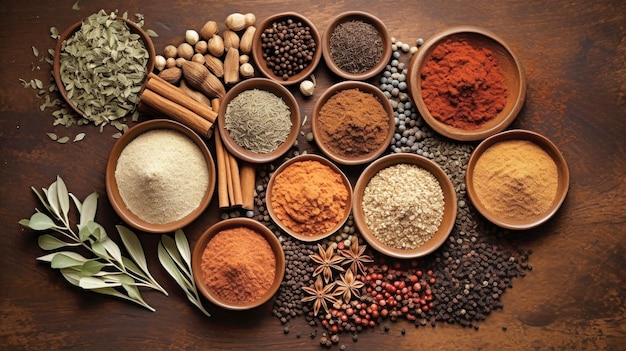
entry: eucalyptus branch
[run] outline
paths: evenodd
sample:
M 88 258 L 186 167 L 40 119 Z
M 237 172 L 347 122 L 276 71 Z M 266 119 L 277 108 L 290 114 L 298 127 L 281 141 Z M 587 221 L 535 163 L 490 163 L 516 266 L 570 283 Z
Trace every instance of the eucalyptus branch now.
M 122 256 L 120 248 L 113 240 L 108 237 L 104 228 L 94 221 L 97 207 L 97 193 L 91 193 L 82 203 L 73 194 L 69 193 L 63 180 L 58 177 L 47 189 L 42 189 L 43 195 L 31 187 L 45 209 L 45 213 L 38 210 L 28 219 L 21 219 L 18 224 L 36 231 L 45 231 L 59 234 L 57 236 L 47 233 L 38 237 L 38 244 L 44 250 L 56 250 L 61 248 L 81 246 L 96 256 L 89 259 L 73 251 L 55 251 L 47 255 L 41 256 L 37 260 L 50 263 L 52 268 L 59 269 L 64 278 L 73 285 L 98 293 L 115 296 L 138 304 L 150 310 L 155 311 L 143 299 L 137 287 L 148 287 L 168 295 L 149 272 L 143 249 L 136 235 L 123 225 L 116 228 L 130 258 Z M 69 218 L 71 198 L 79 215 L 79 221 L 76 225 L 77 231 L 73 230 Z M 70 240 L 70 242 L 60 239 L 59 237 Z

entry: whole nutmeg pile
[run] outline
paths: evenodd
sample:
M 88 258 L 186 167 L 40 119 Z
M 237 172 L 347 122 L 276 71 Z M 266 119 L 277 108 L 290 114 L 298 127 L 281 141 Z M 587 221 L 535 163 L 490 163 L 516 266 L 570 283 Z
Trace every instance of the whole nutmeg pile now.
M 261 36 L 263 55 L 268 67 L 272 70 L 274 74 L 285 80 L 305 69 L 313 60 L 314 55 L 317 48 L 317 44 L 311 32 L 311 28 L 299 21 L 295 21 L 292 19 L 287 19 L 272 23 L 272 25 L 265 29 Z

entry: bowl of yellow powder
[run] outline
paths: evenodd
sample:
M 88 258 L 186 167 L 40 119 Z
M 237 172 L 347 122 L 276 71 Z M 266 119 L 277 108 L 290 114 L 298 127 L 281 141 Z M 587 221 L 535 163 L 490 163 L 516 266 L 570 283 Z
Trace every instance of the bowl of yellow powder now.
M 454 226 L 457 212 L 457 199 L 454 186 L 443 169 L 434 162 L 422 156 L 404 153 L 386 155 L 371 163 L 360 175 L 355 186 L 352 210 L 355 224 L 364 238 L 373 249 L 388 256 L 405 259 L 410 259 L 424 256 L 433 252 L 445 242 Z
M 551 218 L 561 206 L 568 192 L 570 176 L 566 161 L 554 143 L 540 134 L 525 130 L 509 130 L 486 139 L 477 146 L 469 160 L 466 173 L 466 186 L 468 197 L 479 213 L 491 222 L 501 227 L 514 230 L 523 230 L 539 226 Z
M 258 221 L 247 218 L 232 218 L 218 222 L 207 229 L 200 237 L 194 247 L 192 255 L 192 269 L 197 287 L 204 297 L 215 305 L 228 310 L 249 310 L 265 304 L 273 298 L 280 287 L 285 272 L 285 257 L 280 242 L 270 229 Z
M 305 154 L 293 158 L 284 163 L 274 172 L 269 181 L 266 193 L 266 206 L 272 220 L 286 233 L 299 240 L 309 242 L 320 240 L 336 232 L 344 225 L 350 213 L 352 194 L 352 188 L 346 175 L 333 163 L 321 156 L 310 154 Z
M 158 233 L 171 232 L 186 226 L 193 221 L 206 209 L 213 195 L 216 177 L 213 159 L 203 140 L 194 132 L 180 123 L 162 119 L 158 119 L 141 123 L 128 130 L 115 144 L 108 159 L 105 179 L 108 198 L 115 211 L 126 223 L 135 228 L 147 232 Z

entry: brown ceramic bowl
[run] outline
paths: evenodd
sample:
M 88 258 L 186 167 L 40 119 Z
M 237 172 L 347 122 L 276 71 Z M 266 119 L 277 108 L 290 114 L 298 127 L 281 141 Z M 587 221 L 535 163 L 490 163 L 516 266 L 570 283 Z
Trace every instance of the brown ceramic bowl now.
M 312 22 L 303 15 L 293 12 L 286 12 L 276 14 L 265 19 L 258 25 L 253 38 L 252 49 L 252 57 L 255 64 L 259 71 L 266 77 L 279 82 L 284 85 L 293 85 L 303 80 L 308 77 L 313 73 L 320 61 L 322 56 L 321 37 L 320 33 Z M 266 29 L 271 27 L 274 23 L 289 19 L 300 22 L 304 25 L 309 27 L 312 35 L 317 46 L 312 60 L 305 69 L 290 77 L 286 80 L 282 77 L 277 75 L 267 66 L 267 62 L 263 56 L 262 40 L 261 36 Z
M 352 187 L 346 175 L 333 163 L 321 156 L 312 154 L 305 154 L 292 158 L 281 165 L 272 175 L 268 184 L 266 192 L 266 206 L 270 216 L 274 222 L 284 231 L 291 236 L 301 241 L 310 242 L 317 241 L 325 238 L 342 228 L 349 216 L 351 210 L 352 194 Z M 309 160 L 317 161 L 329 167 L 341 176 L 343 183 L 348 191 L 348 197 L 345 210 L 342 219 L 332 229 L 327 232 L 312 236 L 303 235 L 303 234 L 295 232 L 283 224 L 276 216 L 276 214 L 271 202 L 273 194 L 273 188 L 276 177 L 283 171 L 295 163 Z
M 265 226 L 259 222 L 248 218 L 232 218 L 218 222 L 207 229 L 199 238 L 194 247 L 192 257 L 192 271 L 197 288 L 205 298 L 215 305 L 228 310 L 249 310 L 264 304 L 270 300 L 279 289 L 284 276 L 285 268 L 285 258 L 283 250 L 279 241 L 275 235 Z M 208 244 L 213 237 L 221 231 L 240 227 L 244 227 L 250 229 L 263 236 L 269 244 L 273 252 L 276 259 L 276 273 L 272 285 L 258 300 L 251 303 L 243 304 L 235 304 L 223 301 L 213 294 L 203 281 L 201 268 L 202 260 L 202 255 Z M 251 256 L 255 253 L 250 252 Z M 241 283 L 246 284 L 243 280 Z
M 425 41 L 416 54 L 410 61 L 408 71 L 408 85 L 411 98 L 416 105 L 421 115 L 431 128 L 442 135 L 455 140 L 464 141 L 474 141 L 484 139 L 505 129 L 514 121 L 524 104 L 526 92 L 526 80 L 523 65 L 518 57 L 501 38 L 487 30 L 471 26 L 460 26 L 444 30 Z M 504 108 L 495 118 L 482 124 L 478 129 L 466 130 L 448 125 L 439 121 L 431 114 L 422 97 L 422 88 L 421 69 L 431 58 L 433 50 L 440 44 L 451 38 L 465 39 L 473 46 L 487 48 L 493 52 L 496 58 L 509 94 Z
M 300 131 L 301 123 L 301 117 L 299 107 L 295 98 L 288 89 L 276 81 L 265 78 L 250 78 L 239 83 L 230 89 L 221 103 L 218 118 L 218 127 L 220 135 L 225 146 L 233 155 L 242 160 L 253 163 L 266 163 L 274 161 L 289 150 L 297 139 Z M 262 154 L 250 151 L 236 143 L 225 128 L 225 113 L 229 103 L 242 92 L 253 89 L 264 90 L 272 93 L 281 98 L 289 108 L 291 112 L 291 119 L 292 127 L 287 139 L 272 152 Z
M 82 21 L 79 21 L 68 28 L 62 33 L 58 37 L 53 59 L 53 75 L 57 86 L 62 96 L 69 106 L 78 114 L 83 117 L 85 117 L 84 112 L 74 105 L 72 101 L 67 96 L 67 92 L 64 84 L 61 79 L 60 72 L 60 55 L 63 43 L 82 27 Z M 146 76 L 154 70 L 155 57 L 156 57 L 154 45 L 150 37 L 143 29 L 133 22 L 118 16 L 117 19 L 126 23 L 131 33 L 138 34 L 148 52 L 149 56 L 146 69 Z
M 565 200 L 569 187 L 570 175 L 568 167 L 565 159 L 556 146 L 549 139 L 535 132 L 524 130 L 510 130 L 495 135 L 486 139 L 479 144 L 473 152 L 468 163 L 465 180 L 467 193 L 470 200 L 479 213 L 483 215 L 489 221 L 503 228 L 514 230 L 523 230 L 533 228 L 542 224 L 551 218 L 557 211 Z M 557 193 L 549 209 L 544 213 L 538 217 L 525 221 L 514 221 L 495 214 L 487 210 L 476 193 L 473 173 L 478 160 L 489 147 L 501 141 L 507 140 L 527 140 L 539 146 L 553 159 L 557 166 L 558 180 Z
M 174 121 L 162 119 L 157 119 L 140 123 L 131 128 L 115 143 L 111 152 L 107 163 L 105 179 L 107 195 L 110 202 L 115 211 L 125 223 L 139 230 L 154 233 L 161 233 L 172 232 L 186 226 L 195 220 L 206 209 L 210 202 L 215 189 L 216 177 L 215 165 L 212 157 L 205 143 L 195 132 L 183 125 Z M 143 133 L 159 129 L 167 129 L 177 131 L 190 138 L 200 149 L 205 158 L 209 174 L 209 182 L 205 193 L 198 207 L 183 218 L 173 222 L 162 224 L 156 224 L 147 222 L 136 215 L 127 208 L 118 190 L 115 175 L 118 160 L 123 150 L 130 142 Z
M 452 183 L 442 168 L 432 161 L 424 157 L 418 155 L 406 153 L 390 154 L 375 161 L 367 167 L 359 177 L 355 186 L 352 207 L 354 221 L 361 234 L 371 247 L 379 252 L 392 257 L 407 259 L 421 257 L 432 253 L 444 243 L 452 230 L 455 224 L 457 209 L 457 199 L 455 189 Z M 363 196 L 365 189 L 369 183 L 371 178 L 381 170 L 398 164 L 410 164 L 415 165 L 428 171 L 433 174 L 438 181 L 442 189 L 444 197 L 444 213 L 441 225 L 433 237 L 423 245 L 417 248 L 408 250 L 404 250 L 389 246 L 380 241 L 371 231 L 367 226 L 364 213 L 362 206 Z
M 381 155 L 388 149 L 395 130 L 395 125 L 393 109 L 389 101 L 380 89 L 368 83 L 357 81 L 345 81 L 336 84 L 328 88 L 320 97 L 317 101 L 314 107 L 312 117 L 312 132 L 318 146 L 325 155 L 332 160 L 340 164 L 347 165 L 358 165 L 367 163 L 372 161 Z M 356 157 L 348 157 L 334 152 L 326 145 L 322 141 L 321 135 L 322 131 L 320 126 L 318 126 L 319 115 L 322 108 L 327 101 L 336 94 L 346 89 L 357 89 L 363 92 L 374 95 L 382 105 L 388 116 L 388 130 L 384 141 L 379 148 L 369 153 Z
M 337 15 L 329 24 L 323 34 L 322 41 L 324 60 L 331 71 L 338 76 L 348 80 L 366 80 L 373 77 L 381 72 L 389 62 L 392 54 L 392 48 L 391 37 L 384 23 L 376 17 L 368 13 L 360 11 L 349 11 Z M 338 25 L 350 21 L 361 21 L 374 26 L 380 35 L 382 40 L 382 55 L 380 60 L 373 68 L 361 73 L 354 73 L 341 69 L 333 60 L 330 48 L 330 43 L 331 37 Z

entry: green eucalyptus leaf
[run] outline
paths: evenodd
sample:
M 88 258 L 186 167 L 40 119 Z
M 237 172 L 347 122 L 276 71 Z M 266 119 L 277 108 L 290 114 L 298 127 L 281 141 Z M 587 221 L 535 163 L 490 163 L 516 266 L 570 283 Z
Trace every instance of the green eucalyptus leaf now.
M 52 210 L 52 214 L 56 216 L 58 219 L 62 218 L 60 213 L 59 198 L 58 200 L 57 189 L 57 181 L 54 181 L 49 187 L 45 193 L 46 193 L 48 201 Z
M 100 272 L 107 265 L 95 260 L 91 260 L 86 262 L 81 266 L 81 271 L 87 275 L 93 276 L 94 275 Z
M 126 227 L 121 225 L 116 226 L 121 239 L 127 250 L 130 255 L 141 269 L 145 272 L 148 272 L 148 269 L 146 261 L 144 252 L 141 244 L 137 236 L 130 230 Z
M 102 244 L 105 249 L 111 256 L 115 261 L 119 262 L 123 269 L 123 262 L 120 248 L 119 247 L 114 241 L 109 238 L 105 239 L 107 240 L 102 241 Z
M 187 239 L 183 231 L 179 229 L 175 233 L 175 239 L 176 245 L 180 254 L 190 270 L 191 267 L 191 254 L 189 244 Z
M 73 285 L 80 287 L 80 280 L 83 276 L 80 272 L 70 269 L 60 269 L 61 273 L 65 279 Z
M 165 249 L 169 255 L 178 267 L 177 269 L 183 272 L 186 272 L 188 268 L 185 265 L 176 245 L 175 241 L 170 237 L 166 235 L 163 235 L 161 241 Z
M 119 281 L 109 280 L 103 278 L 89 277 L 82 277 L 79 282 L 79 286 L 84 289 L 93 289 L 122 286 Z
M 79 246 L 82 244 L 76 242 L 72 243 L 61 240 L 49 234 L 45 234 L 38 237 L 38 246 L 44 250 L 52 250 L 67 246 Z
M 52 258 L 51 263 L 51 267 L 58 269 L 72 267 L 81 266 L 88 260 L 81 255 L 73 252 L 59 252 Z
M 158 246 L 158 257 L 161 264 L 164 268 L 170 275 L 178 284 L 182 289 L 186 291 L 193 288 L 192 284 L 181 274 L 176 264 L 163 246 L 161 241 Z
M 91 247 L 92 251 L 99 257 L 108 260 L 110 259 L 110 257 L 102 243 L 103 242 L 92 242 Z
M 99 224 L 93 221 L 89 221 L 86 225 L 87 230 L 90 235 L 94 237 L 96 242 L 101 242 L 109 239 L 106 233 L 106 230 Z M 85 205 L 83 203 L 83 209 L 85 209 Z
M 37 259 L 38 261 L 47 262 L 51 262 L 53 257 L 58 253 L 56 251 L 55 253 L 51 253 L 43 256 L 38 257 Z
M 97 204 L 98 194 L 95 192 L 85 198 L 84 203 L 83 201 L 80 219 L 79 228 L 84 226 L 88 223 L 94 221 L 97 208 Z
M 28 224 L 28 227 L 34 230 L 42 231 L 43 230 L 48 230 L 52 228 L 56 227 L 54 221 L 47 215 L 40 212 L 35 212 L 31 217 Z
M 69 196 L 66 185 L 62 178 L 59 176 L 57 176 L 57 187 L 56 187 L 59 204 L 61 210 L 62 218 L 64 218 L 66 223 L 69 222 L 68 215 L 70 207 Z

